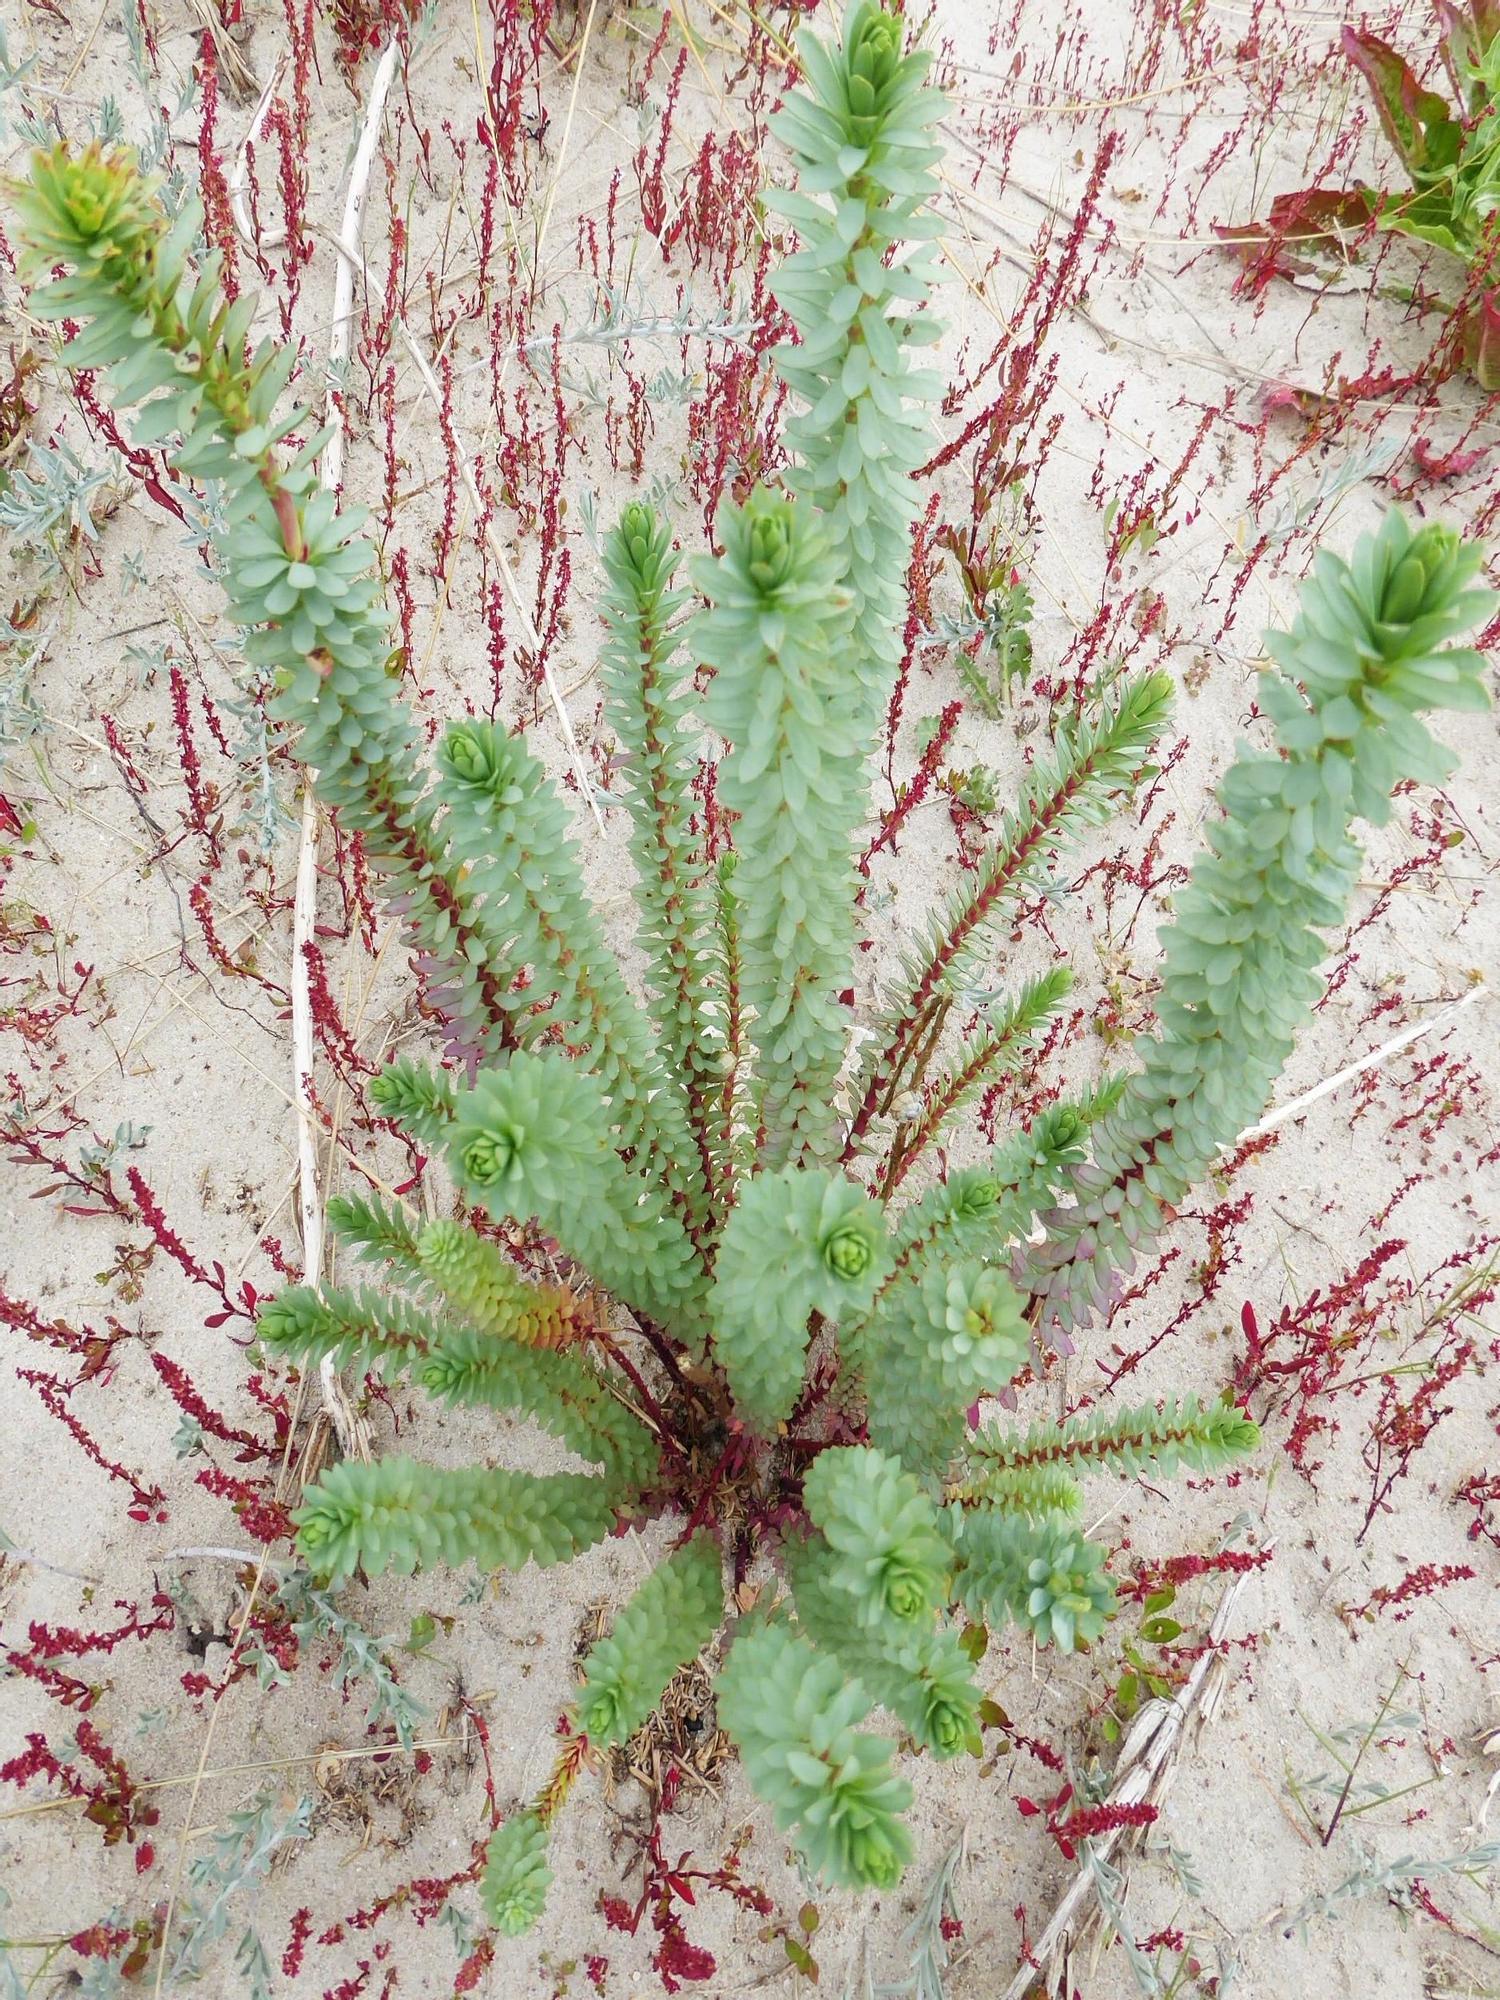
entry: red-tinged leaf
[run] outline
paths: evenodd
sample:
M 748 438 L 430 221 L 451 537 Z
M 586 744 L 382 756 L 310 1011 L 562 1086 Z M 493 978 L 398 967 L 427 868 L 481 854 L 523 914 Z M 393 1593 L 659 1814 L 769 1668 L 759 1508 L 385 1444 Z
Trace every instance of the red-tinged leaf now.
M 1283 193 L 1273 199 L 1266 220 L 1271 231 L 1282 241 L 1298 238 L 1312 242 L 1344 241 L 1349 236 L 1362 234 L 1378 208 L 1378 196 L 1362 188 L 1333 189 L 1317 186 Z
M 22 831 L 22 822 L 15 808 L 4 795 L 0 793 L 0 830 L 9 835 L 19 837 Z
M 1413 179 L 1442 173 L 1457 161 L 1462 141 L 1462 127 L 1453 119 L 1447 100 L 1425 88 L 1400 53 L 1377 36 L 1345 26 L 1341 33 L 1341 49 L 1367 80 L 1384 130 Z
M 494 1955 L 494 1942 L 486 1936 L 466 1959 L 455 1977 L 453 1991 L 456 1996 L 476 1991 L 484 1973 L 492 1963 Z
M 101 1922 L 75 1934 L 68 1941 L 68 1949 L 81 1959 L 108 1959 L 119 1942 L 129 1939 L 131 1932 Z
M 1292 413 L 1310 420 L 1316 416 L 1326 399 L 1318 393 L 1284 382 L 1273 382 L 1260 391 L 1259 404 L 1262 416 L 1268 418 L 1284 412 Z
M 699 1982 L 713 1978 L 717 1969 L 713 1955 L 705 1949 L 691 1944 L 684 1936 L 668 1936 L 652 1959 L 665 1982 L 672 1980 Z
M 1248 1300 L 1242 1304 L 1240 1317 L 1242 1329 L 1250 1342 L 1258 1344 L 1260 1340 L 1260 1332 L 1256 1315 L 1253 1306 Z
M 145 1841 L 140 1844 L 136 1852 L 135 1863 L 137 1874 L 147 1873 L 153 1865 L 155 1859 L 154 1848 L 151 1842 Z
M 1267 223 L 1255 222 L 1237 225 L 1214 222 L 1210 225 L 1215 236 L 1238 254 L 1243 268 L 1241 275 L 1236 281 L 1236 290 L 1260 291 L 1273 275 L 1290 276 L 1294 270 L 1292 264 L 1280 257 L 1276 240 Z
M 1413 442 L 1411 455 L 1416 468 L 1425 479 L 1440 482 L 1460 477 L 1476 469 L 1488 455 L 1490 448 L 1481 446 L 1465 451 L 1455 449 L 1445 454 L 1437 451 L 1428 439 L 1419 436 Z
M 1020 1813 L 1025 1817 L 1040 1816 L 1043 1809 L 1028 1797 L 1017 1796 L 1015 1802 Z
M 148 477 L 143 482 L 145 490 L 157 505 L 174 516 L 178 521 L 186 522 L 186 516 L 178 501 L 153 477 Z
M 206 1329 L 216 1330 L 224 1325 L 232 1316 L 231 1312 L 224 1311 L 206 1317 L 203 1323 Z
M 1240 257 L 1243 268 L 1235 289 L 1258 294 L 1273 276 L 1289 277 L 1309 268 L 1308 250 L 1335 244 L 1346 251 L 1367 230 L 1379 207 L 1380 196 L 1364 189 L 1335 189 L 1316 186 L 1281 194 L 1274 199 L 1264 219 L 1240 225 L 1213 224 L 1214 233 Z
M 668 1886 L 678 1898 L 692 1906 L 697 1905 L 691 1884 L 687 1878 L 674 1872 L 669 1872 L 665 1878 Z

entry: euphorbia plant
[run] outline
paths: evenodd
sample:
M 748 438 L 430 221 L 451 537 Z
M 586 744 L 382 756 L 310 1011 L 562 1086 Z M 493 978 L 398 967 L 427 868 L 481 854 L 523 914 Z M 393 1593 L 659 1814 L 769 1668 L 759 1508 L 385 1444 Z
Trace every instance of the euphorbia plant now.
M 1461 260 L 1467 277 L 1456 323 L 1462 360 L 1485 391 L 1500 387 L 1500 289 L 1495 273 L 1500 227 L 1500 6 L 1493 0 L 1436 0 L 1444 31 L 1440 46 L 1455 102 L 1424 86 L 1400 51 L 1371 32 L 1346 26 L 1341 31 L 1340 50 L 1366 81 L 1382 127 L 1409 177 L 1409 189 L 1316 186 L 1276 196 L 1263 222 L 1215 227 L 1219 237 L 1238 246 L 1250 272 L 1259 273 L 1295 265 L 1300 245 L 1335 244 L 1344 250 L 1370 227 L 1436 245 Z
M 770 204 L 797 226 L 778 290 L 799 339 L 776 353 L 799 400 L 788 437 L 796 456 L 781 491 L 757 490 L 718 520 L 719 553 L 690 567 L 701 605 L 687 623 L 670 528 L 648 506 L 630 505 L 605 544 L 608 716 L 625 752 L 645 998 L 630 990 L 590 909 L 561 800 L 521 738 L 492 723 L 456 722 L 439 741 L 432 773 L 387 673 L 381 590 L 355 511 L 312 491 L 317 436 L 288 465 L 277 444 L 306 414 L 277 410 L 291 370 L 286 349 L 243 350 L 254 307 L 224 307 L 214 258 L 188 271 L 198 219 L 168 224 L 127 154 L 37 157 L 20 195 L 32 269 L 69 268 L 33 295 L 34 310 L 80 323 L 65 353 L 75 365 L 107 368 L 143 439 L 179 438 L 177 462 L 219 487 L 219 562 L 248 655 L 275 673 L 281 717 L 326 798 L 381 872 L 434 1009 L 447 1024 L 446 1067 L 402 1061 L 372 1085 L 379 1110 L 446 1163 L 462 1197 L 459 1217 L 421 1221 L 399 1205 L 347 1196 L 329 1206 L 341 1240 L 380 1269 L 381 1288 L 293 1286 L 265 1309 L 259 1335 L 279 1355 L 416 1378 L 436 1400 L 521 1413 L 558 1437 L 594 1471 L 443 1470 L 405 1457 L 336 1464 L 296 1517 L 309 1563 L 334 1579 L 423 1563 L 554 1564 L 652 1516 L 675 1523 L 670 1551 L 587 1658 L 563 1757 L 533 1806 L 506 1819 L 490 1842 L 484 1900 L 494 1922 L 520 1932 L 538 1917 L 547 1883 L 547 1824 L 591 1749 L 624 1742 L 647 1718 L 674 1673 L 718 1636 L 743 1581 L 759 1556 L 774 1568 L 747 1615 L 737 1595 L 719 1677 L 719 1714 L 780 1825 L 829 1884 L 890 1886 L 910 1848 L 894 1741 L 861 1727 L 878 1705 L 918 1749 L 947 1759 L 977 1746 L 978 1691 L 954 1615 L 1019 1624 L 1064 1649 L 1096 1640 L 1113 1602 L 1102 1551 L 1081 1530 L 1082 1478 L 1091 1472 L 1209 1471 L 1246 1452 L 1257 1433 L 1230 1402 L 1102 1410 L 1061 1425 L 970 1424 L 975 1405 L 1006 1395 L 1045 1339 L 1058 1340 L 1106 1305 L 1164 1209 L 1255 1116 L 1318 989 L 1319 929 L 1337 922 L 1356 880 L 1351 820 L 1386 815 L 1392 788 L 1447 764 L 1417 714 L 1482 701 L 1473 651 L 1443 649 L 1485 609 L 1476 556 L 1436 526 L 1413 532 L 1394 514 L 1348 563 L 1322 553 L 1292 630 L 1272 635 L 1262 703 L 1276 747 L 1240 749 L 1217 821 L 1165 934 L 1160 1034 L 1142 1036 L 1134 1072 L 1052 1106 L 978 1163 L 903 1192 L 975 1092 L 1016 1062 L 1068 990 L 1050 971 L 998 1004 L 990 987 L 999 940 L 1021 892 L 1130 788 L 1170 713 L 1163 675 L 1097 688 L 1031 767 L 996 839 L 923 934 L 876 1010 L 875 1031 L 858 1062 L 841 996 L 854 979 L 856 833 L 876 723 L 899 667 L 900 576 L 913 518 L 912 470 L 929 453 L 925 405 L 939 386 L 911 363 L 938 330 L 927 309 L 940 100 L 896 17 L 860 0 L 836 49 L 803 37 L 806 84 L 779 115 L 799 188 Z M 719 738 L 718 795 L 732 829 L 716 858 L 697 812 L 694 675 L 710 674 L 702 721 Z

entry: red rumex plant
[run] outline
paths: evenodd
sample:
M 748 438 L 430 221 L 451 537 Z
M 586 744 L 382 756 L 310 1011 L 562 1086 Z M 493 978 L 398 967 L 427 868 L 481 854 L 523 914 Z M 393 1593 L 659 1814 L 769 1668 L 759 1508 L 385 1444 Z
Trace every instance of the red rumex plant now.
M 1157 1808 L 1145 1802 L 1100 1804 L 1070 1807 L 1075 1795 L 1075 1787 L 1070 1781 L 1049 1799 L 1039 1803 L 1019 1794 L 1014 1801 L 1024 1818 L 1046 1814 L 1047 1830 L 1063 1857 L 1071 1862 L 1077 1858 L 1078 1843 L 1121 1828 L 1144 1828 L 1154 1824 L 1158 1816 Z
M 0 1766 L 0 1783 L 26 1784 L 38 1777 L 48 1778 L 68 1796 L 83 1803 L 83 1817 L 101 1830 L 106 1847 L 123 1841 L 136 1848 L 137 1871 L 144 1873 L 155 1859 L 149 1841 L 136 1842 L 143 1831 L 159 1822 L 159 1810 L 141 1795 L 122 1758 L 105 1741 L 85 1715 L 75 1725 L 71 1737 L 81 1757 L 62 1759 L 41 1732 L 26 1732 L 26 1749 Z
M 1435 376 L 1465 365 L 1484 390 L 1500 388 L 1500 291 L 1495 282 L 1495 201 L 1500 182 L 1500 11 L 1491 0 L 1445 0 L 1441 54 L 1455 96 L 1452 101 L 1427 88 L 1397 49 L 1369 31 L 1345 26 L 1340 35 L 1341 52 L 1369 87 L 1382 128 L 1409 176 L 1409 189 L 1311 187 L 1276 197 L 1264 222 L 1215 227 L 1244 259 L 1243 281 L 1259 287 L 1272 275 L 1301 269 L 1311 245 L 1331 245 L 1347 257 L 1367 235 L 1392 232 L 1447 251 L 1462 264 L 1460 295 L 1446 306 L 1448 326 L 1430 365 Z
M 647 1915 L 658 1942 L 651 1957 L 666 1993 L 677 1993 L 684 1984 L 706 1982 L 719 1971 L 712 1953 L 688 1940 L 683 1912 L 697 1906 L 696 1885 L 729 1897 L 737 1906 L 768 1916 L 775 1907 L 765 1892 L 741 1879 L 738 1847 L 732 1849 L 715 1869 L 690 1866 L 692 1854 L 682 1852 L 674 1863 L 667 1861 L 663 1841 L 662 1816 L 674 1806 L 682 1778 L 675 1767 L 669 1767 L 647 1831 L 639 1838 L 637 1860 L 643 1875 L 643 1886 L 634 1904 L 614 1895 L 601 1895 L 599 1906 L 610 1928 L 634 1935 Z
M 1400 1623 L 1412 1617 L 1414 1603 L 1454 1583 L 1473 1579 L 1476 1573 L 1470 1566 L 1422 1564 L 1414 1567 L 1396 1584 L 1377 1586 L 1368 1599 L 1358 1605 L 1343 1607 L 1341 1615 L 1352 1632 L 1358 1620 L 1373 1624 L 1378 1616 L 1388 1611 L 1394 1612 L 1393 1622 Z

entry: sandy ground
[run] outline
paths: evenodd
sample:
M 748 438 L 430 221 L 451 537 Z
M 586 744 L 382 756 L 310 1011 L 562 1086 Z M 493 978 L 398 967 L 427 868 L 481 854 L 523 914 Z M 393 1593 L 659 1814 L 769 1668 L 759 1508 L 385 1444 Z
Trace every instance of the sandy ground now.
M 0 1689 L 0 1762 L 42 1734 L 68 1770 L 85 1720 L 123 1757 L 160 1818 L 108 1842 L 107 1832 L 35 1777 L 0 1799 L 1 1992 L 115 1991 L 67 1939 L 170 1901 L 201 1944 L 205 1991 L 261 1991 L 243 1938 L 260 1939 L 276 1995 L 625 1995 L 659 1992 L 648 1916 L 634 1939 L 606 1926 L 600 1893 L 635 1899 L 643 1794 L 585 1776 L 560 1822 L 546 1922 L 535 1938 L 475 1959 L 478 1906 L 464 1883 L 441 1918 L 426 1883 L 464 1871 L 485 1825 L 485 1754 L 503 1808 L 546 1776 L 580 1632 L 623 1598 L 651 1553 L 633 1538 L 560 1572 L 352 1586 L 340 1598 L 426 1710 L 413 1752 L 369 1756 L 363 1692 L 341 1694 L 327 1645 L 313 1644 L 284 1686 L 248 1674 L 221 1697 L 259 1548 L 205 1468 L 259 1478 L 267 1463 L 185 1438 L 159 1359 L 180 1364 L 209 1406 L 257 1440 L 273 1426 L 246 1386 L 243 1320 L 129 1217 L 54 1172 L 117 1135 L 110 1171 L 129 1207 L 128 1168 L 144 1176 L 188 1254 L 235 1300 L 277 1283 L 268 1238 L 294 1267 L 296 1124 L 284 989 L 289 978 L 296 774 L 281 756 L 266 769 L 212 581 L 192 537 L 124 476 L 96 494 L 97 540 L 4 554 L 3 604 L 45 644 L 11 643 L 4 792 L 23 830 L 1 839 L 4 1071 L 16 1130 L 49 1135 L 3 1168 L 1 1283 L 29 1303 L 7 1335 L 0 1600 L 11 1659 L 38 1657 L 36 1626 L 110 1631 L 159 1592 L 177 1609 L 171 1630 L 55 1659 L 90 1696 L 67 1701 L 22 1666 Z M 1244 1580 L 1226 1631 L 1220 1695 L 1181 1744 L 1168 1801 L 1129 1869 L 1127 1953 L 1081 1945 L 1063 1980 L 1088 2000 L 1138 1993 L 1475 1996 L 1500 1989 L 1494 1874 L 1466 1861 L 1499 1831 L 1497 1519 L 1456 1496 L 1497 1465 L 1495 1001 L 1481 998 L 1279 1129 L 1276 1142 L 1208 1189 L 1166 1243 L 1155 1278 L 1036 1397 L 1214 1393 L 1244 1368 L 1244 1305 L 1303 1371 L 1251 1389 L 1267 1443 L 1236 1478 L 1097 1493 L 1100 1531 L 1132 1566 L 1225 1547 L 1273 1553 Z M 1008 980 L 1065 951 L 1080 974 L 1069 1035 L 996 1111 L 1108 1060 L 1111 1040 L 1148 1017 L 1165 870 L 1190 850 L 1251 695 L 1260 631 L 1285 613 L 1318 534 L 1344 549 L 1396 494 L 1458 522 L 1484 520 L 1497 433 L 1480 393 L 1373 384 L 1339 411 L 1265 413 L 1274 390 L 1368 368 L 1410 373 L 1431 349 L 1435 326 L 1370 291 L 1367 272 L 1234 294 L 1209 229 L 1315 177 L 1357 113 L 1329 54 L 1339 14 L 1227 5 L 1183 10 L 1174 27 L 1140 7 L 1032 8 L 999 22 L 938 0 L 950 60 L 948 366 L 969 376 L 1019 314 L 1025 332 L 1066 255 L 1066 236 L 1107 135 L 1119 135 L 1012 440 L 1032 489 L 1033 680 L 1059 684 L 1087 657 L 1167 666 L 1181 687 L 1180 754 L 1142 812 L 1092 837 L 1061 879 L 1072 886 L 1024 915 L 1003 968 Z M 1229 1578 L 1213 1573 L 1183 1583 L 1177 1642 L 1152 1646 L 1132 1606 L 1087 1659 L 1034 1654 L 997 1633 L 980 1669 L 1005 1717 L 981 1767 L 911 1764 L 921 1853 L 899 1894 L 817 1897 L 820 1992 L 912 1991 L 909 1935 L 935 1871 L 961 1840 L 951 2000 L 1001 1995 L 1075 1873 L 1045 1831 L 1066 1759 L 1082 1789 L 1111 1767 L 1101 1723 L 1128 1651 L 1155 1671 L 1199 1648 Z M 1277 1100 L 1289 1100 L 1486 980 L 1497 968 L 1495 720 L 1445 727 L 1463 769 L 1439 796 L 1407 797 L 1373 841 L 1350 938 L 1330 941 L 1331 989 Z M 592 680 L 590 493 L 604 519 L 635 480 L 611 468 L 605 399 L 629 403 L 626 364 L 646 385 L 642 481 L 672 495 L 684 539 L 701 540 L 705 450 L 689 419 L 704 414 L 703 340 L 561 349 L 558 407 L 543 356 L 512 360 L 499 413 L 487 392 L 485 316 L 465 319 L 450 341 L 459 447 L 483 453 L 533 431 L 535 490 L 567 422 L 557 550 L 573 565 L 552 662 L 597 782 L 608 761 Z M 547 282 L 527 335 L 589 316 L 580 217 L 603 239 L 618 168 L 618 273 L 629 256 L 631 308 L 699 320 L 726 303 L 685 237 L 670 256 L 640 230 L 636 147 L 656 145 L 674 40 L 647 81 L 644 56 L 656 21 L 602 12 L 574 57 L 544 51 L 513 211 Z M 450 304 L 474 290 L 484 228 L 480 97 L 470 10 L 444 0 L 385 125 L 364 250 L 386 270 L 393 201 L 409 232 L 407 315 L 428 352 L 432 295 Z M 393 349 L 398 500 L 386 560 L 405 552 L 413 601 L 411 677 L 425 715 L 489 706 L 484 569 L 460 489 L 445 577 L 443 424 Z M 810 1989 L 782 1944 L 808 1894 L 732 1762 L 687 1783 L 661 1828 L 665 1856 L 711 1872 L 740 1834 L 744 1880 L 765 1886 L 770 1919 L 700 1884 L 687 1934 L 717 1959 L 699 1991 L 733 1997 Z M 117 10 L 17 8 L 8 22 L 10 62 L 35 59 L 8 99 L 76 136 L 111 95 L 137 135 L 195 59 L 196 16 L 177 0 L 157 11 L 159 98 L 134 80 Z M 366 1064 L 421 1041 L 409 978 L 383 921 L 372 949 L 350 934 L 326 834 L 319 946 L 333 995 Z M 293 319 L 314 390 L 327 340 L 332 254 L 357 101 L 323 56 L 308 82 L 311 255 Z M 874 864 L 861 1009 L 889 952 L 954 874 L 959 831 L 939 794 Z M 754 107 L 716 9 L 693 17 L 664 166 L 669 214 L 706 133 L 748 128 Z M 368 1407 L 379 1447 L 550 1463 L 524 1436 L 496 1441 L 492 1425 L 380 1398 Z M 997 772 L 1001 799 L 1046 712 L 1045 685 L 988 720 L 972 702 L 945 761 Z M 350 1185 L 355 1162 L 393 1182 L 408 1170 L 359 1126 L 357 1097 L 319 1060 L 328 1187 Z M 17 1370 L 73 1377 L 42 1321 L 121 1331 L 102 1366 L 68 1398 L 112 1477 Z M 578 816 L 590 884 L 622 937 L 628 924 L 623 812 Z M 239 1813 L 305 1816 L 268 1871 L 216 1904 Z M 961 691 L 939 646 L 919 656 L 895 761 L 915 767 L 921 722 Z M 32 386 L 32 437 L 63 436 L 88 465 L 108 455 L 52 381 Z M 351 395 L 349 493 L 384 491 L 385 424 Z M 546 529 L 502 498 L 496 520 L 529 598 Z M 255 0 L 242 55 L 269 80 L 288 41 L 280 10 Z M 515 652 L 525 632 L 503 595 L 502 711 L 530 703 Z M 195 805 L 174 720 L 175 665 L 203 765 Z M 225 94 L 218 144 L 231 166 L 254 104 Z M 1469 1572 L 1351 1616 L 1422 1567 Z M 505 296 L 506 201 L 496 202 L 488 308 Z M 1149 509 L 1153 532 L 1108 561 L 1111 521 Z M 180 170 L 198 173 L 196 105 L 173 117 Z M 941 420 L 945 440 L 998 392 L 993 375 Z M 933 487 L 960 521 L 967 453 Z M 1480 456 L 1456 477 L 1422 472 L 1460 444 Z M 214 963 L 191 893 L 200 884 L 224 962 Z M 1386 159 L 1371 122 L 1357 137 L 1356 166 Z M 298 1401 L 288 1478 L 307 1439 L 312 1401 Z M 1426 14 L 1406 8 L 1408 40 L 1431 52 Z M 534 740 L 565 763 L 553 717 Z M 270 786 L 269 847 L 261 848 L 262 780 Z

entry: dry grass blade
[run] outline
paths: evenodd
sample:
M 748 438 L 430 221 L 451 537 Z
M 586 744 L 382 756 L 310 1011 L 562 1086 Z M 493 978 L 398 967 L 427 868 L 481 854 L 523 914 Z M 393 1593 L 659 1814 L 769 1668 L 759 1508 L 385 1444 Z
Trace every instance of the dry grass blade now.
M 265 120 L 286 68 L 287 56 L 283 53 L 262 89 L 246 130 L 237 148 L 230 184 L 231 205 L 237 233 L 247 249 L 253 253 L 270 249 L 285 241 L 285 230 L 257 232 L 249 205 L 248 190 L 251 151 L 259 142 Z

